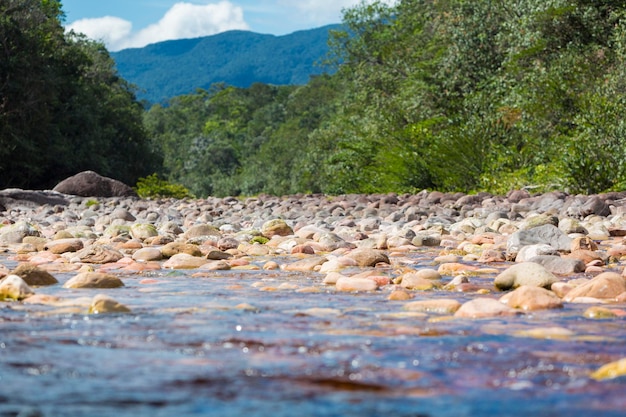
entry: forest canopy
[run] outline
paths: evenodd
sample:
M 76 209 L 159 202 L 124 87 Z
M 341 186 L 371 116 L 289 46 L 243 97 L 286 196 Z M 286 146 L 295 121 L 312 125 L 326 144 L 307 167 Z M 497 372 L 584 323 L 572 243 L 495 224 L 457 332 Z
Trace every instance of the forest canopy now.
M 3 0 L 0 4 L 0 187 L 49 188 L 68 176 L 87 169 L 133 184 L 138 177 L 158 168 L 158 156 L 154 154 L 142 122 L 143 107 L 136 101 L 132 87 L 117 75 L 114 62 L 103 45 L 72 33 L 66 34 L 62 22 L 64 18 L 60 2 L 53 0 Z
M 198 197 L 253 194 L 412 192 L 426 188 L 449 191 L 505 193 L 511 189 L 526 187 L 535 191 L 558 189 L 574 193 L 593 193 L 626 188 L 626 124 L 626 6 L 622 0 L 523 0 L 515 2 L 484 0 L 399 0 L 392 5 L 379 1 L 367 1 L 345 10 L 342 29 L 331 32 L 331 55 L 324 59 L 337 71 L 312 77 L 306 85 L 280 86 L 257 83 L 246 89 L 220 84 L 172 99 L 165 105 L 155 105 L 144 111 L 134 97 L 132 86 L 118 77 L 113 63 L 102 45 L 62 31 L 59 1 L 11 0 L 0 5 L 0 45 L 5 56 L 0 57 L 0 186 L 40 185 L 80 169 L 93 169 L 134 184 L 138 176 L 155 173 L 167 181 L 183 185 Z
M 509 189 L 527 187 L 537 191 L 554 189 L 591 193 L 623 188 L 626 184 L 625 160 L 626 68 L 626 7 L 622 1 L 556 0 L 525 0 L 514 2 L 483 0 L 400 0 L 393 7 L 381 2 L 365 2 L 344 12 L 344 31 L 335 31 L 331 39 L 333 54 L 328 61 L 338 67 L 336 74 L 316 77 L 303 87 L 255 85 L 248 89 L 224 86 L 173 99 L 168 107 L 155 106 L 145 114 L 146 127 L 164 155 L 164 174 L 171 180 L 182 183 L 199 195 L 316 192 L 330 193 L 405 192 L 428 188 L 450 191 L 506 193 Z

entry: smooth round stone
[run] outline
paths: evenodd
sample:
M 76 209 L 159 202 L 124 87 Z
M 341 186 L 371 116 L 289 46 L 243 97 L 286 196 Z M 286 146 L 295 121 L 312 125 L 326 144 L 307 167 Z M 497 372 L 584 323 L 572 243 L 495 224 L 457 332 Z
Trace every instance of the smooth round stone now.
M 76 252 L 84 248 L 83 242 L 81 239 L 71 238 L 65 238 L 61 239 L 58 239 L 47 242 L 44 246 L 44 250 L 49 251 L 56 254 L 61 254 L 69 252 Z
M 14 275 L 18 275 L 25 281 L 27 285 L 34 286 L 45 286 L 57 284 L 58 280 L 47 271 L 36 266 L 36 265 L 29 263 L 24 263 L 17 266 L 15 270 L 11 273 Z
M 617 378 L 626 375 L 626 358 L 619 359 L 620 360 L 606 364 L 590 375 L 592 379 L 600 380 L 604 380 Z
M 413 295 L 408 292 L 409 291 L 401 290 L 396 290 L 392 292 L 391 292 L 389 296 L 388 295 L 388 300 L 395 301 L 405 301 L 413 298 Z
M 97 272 L 84 272 L 77 275 L 66 282 L 63 287 L 76 289 L 83 288 L 116 288 L 124 286 L 123 282 L 115 275 Z
M 100 294 L 95 296 L 93 300 L 89 309 L 89 314 L 95 314 L 118 313 L 130 313 L 131 311 L 129 308 L 110 297 L 109 296 Z
M 453 314 L 461 307 L 461 303 L 456 300 L 450 299 L 435 299 L 431 300 L 426 300 L 416 301 L 405 304 L 403 308 L 406 310 L 411 311 L 430 313 L 443 314 Z
M 401 281 L 400 285 L 404 288 L 412 290 L 416 290 L 425 291 L 433 289 L 438 286 L 437 285 L 436 281 L 435 281 L 421 277 L 415 273 L 408 273 L 401 276 Z
M 274 261 L 268 261 L 263 265 L 263 269 L 266 270 L 276 270 L 280 269 L 280 265 L 276 262 Z
M 575 336 L 574 332 L 568 329 L 560 327 L 540 327 L 535 329 L 525 330 L 519 331 L 514 333 L 514 336 L 523 337 L 527 337 L 541 339 L 569 339 Z
M 155 247 L 146 247 L 137 250 L 132 254 L 132 259 L 136 261 L 146 261 L 144 262 L 153 261 L 160 261 L 163 257 L 162 253 L 160 249 Z
M 538 264 L 531 262 L 523 262 L 510 267 L 495 278 L 494 285 L 501 290 L 507 290 L 521 286 L 529 286 L 549 288 L 553 284 L 559 280 L 558 278 L 551 273 L 544 267 Z
M 538 287 L 522 286 L 500 298 L 500 302 L 501 302 L 513 308 L 516 308 L 524 310 L 536 310 L 562 308 L 563 306 L 561 299 L 551 291 Z
M 452 276 L 466 273 L 475 271 L 479 269 L 478 267 L 462 263 L 456 262 L 451 263 L 444 263 L 440 265 L 437 272 L 441 275 L 445 275 Z
M 35 293 L 22 278 L 16 275 L 8 275 L 0 281 L 0 300 L 8 299 L 11 300 L 22 300 L 27 298 L 35 294 Z
M 346 257 L 355 261 L 358 266 L 363 267 L 373 267 L 380 263 L 385 263 L 389 264 L 390 261 L 387 255 L 381 251 L 374 249 L 355 249 L 348 253 Z
M 442 278 L 441 274 L 437 271 L 433 269 L 425 268 L 426 269 L 421 269 L 414 271 L 416 272 L 412 273 L 421 278 L 429 280 L 441 280 Z
M 317 269 L 323 264 L 327 262 L 327 258 L 323 257 L 311 257 L 302 259 L 286 265 L 282 268 L 286 271 L 299 272 L 308 272 L 313 271 Z
M 589 297 L 599 299 L 614 299 L 624 292 L 626 292 L 626 278 L 619 274 L 614 272 L 605 272 L 595 277 L 588 282 L 585 283 L 574 288 L 566 294 L 565 301 L 571 301 L 580 297 Z
M 170 258 L 174 255 L 184 253 L 190 255 L 199 257 L 203 255 L 198 245 L 184 243 L 182 242 L 172 242 L 165 245 L 160 249 L 162 256 L 166 258 Z
M 75 256 L 83 263 L 102 264 L 117 262 L 125 256 L 122 253 L 112 247 L 105 245 L 93 245 L 76 252 Z
M 293 235 L 293 230 L 284 220 L 280 219 L 274 219 L 268 221 L 264 223 L 261 229 L 261 232 L 265 237 L 270 238 L 274 236 L 286 236 Z
M 378 289 L 378 284 L 374 280 L 367 278 L 340 277 L 337 281 L 335 285 L 337 291 L 348 292 L 367 292 L 374 291 Z
M 163 268 L 172 269 L 194 269 L 198 268 L 207 263 L 206 258 L 202 257 L 193 256 L 186 253 L 178 253 L 169 258 L 168 260 L 163 263 Z
M 140 223 L 138 224 L 133 224 L 130 228 L 130 233 L 133 238 L 142 241 L 146 239 L 154 237 L 158 235 L 158 232 L 155 226 L 151 224 L 146 224 Z
M 603 307 L 598 306 L 594 306 L 589 308 L 584 312 L 583 317 L 591 319 L 612 319 L 618 317 L 613 310 Z
M 232 266 L 227 262 L 223 260 L 217 260 L 213 261 L 210 261 L 200 267 L 200 269 L 204 270 L 213 271 L 221 271 L 228 270 L 232 269 Z
M 505 316 L 510 316 L 519 314 L 519 311 L 505 305 L 497 300 L 490 298 L 479 297 L 464 303 L 456 312 L 454 316 L 458 318 L 483 318 Z
M 559 255 L 559 252 L 549 245 L 545 244 L 537 244 L 524 246 L 519 250 L 515 259 L 515 262 L 519 263 L 528 261 L 532 258 L 537 256 L 548 255 Z

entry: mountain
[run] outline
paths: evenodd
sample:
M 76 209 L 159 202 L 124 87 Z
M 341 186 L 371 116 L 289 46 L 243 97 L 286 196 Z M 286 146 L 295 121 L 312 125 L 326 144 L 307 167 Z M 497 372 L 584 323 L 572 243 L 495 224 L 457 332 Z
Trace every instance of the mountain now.
M 327 43 L 330 30 L 339 29 L 342 25 L 330 25 L 319 28 L 297 32 L 282 36 L 262 34 L 246 31 L 230 31 L 202 38 L 167 41 L 149 45 L 145 47 L 129 49 L 111 53 L 121 76 L 139 87 L 138 97 L 153 103 L 165 103 L 172 97 L 195 92 L 198 87 L 206 89 L 215 83 L 221 82 L 238 87 L 247 87 L 256 82 L 278 85 L 303 84 L 307 83 L 310 76 L 331 71 L 317 64 L 326 56 L 329 48 Z

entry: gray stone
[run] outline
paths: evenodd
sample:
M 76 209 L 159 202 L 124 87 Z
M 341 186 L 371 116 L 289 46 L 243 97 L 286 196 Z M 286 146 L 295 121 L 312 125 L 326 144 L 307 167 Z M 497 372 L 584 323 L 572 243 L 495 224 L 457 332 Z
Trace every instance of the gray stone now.
M 533 262 L 523 262 L 512 266 L 498 275 L 495 279 L 494 284 L 499 290 L 507 290 L 526 285 L 526 286 L 543 287 L 549 289 L 553 283 L 557 282 L 558 278 L 541 265 Z
M 585 271 L 586 267 L 585 263 L 579 259 L 563 258 L 559 256 L 545 255 L 540 255 L 529 259 L 528 261 L 536 263 L 541 265 L 553 274 L 564 275 L 568 275 Z
M 65 194 L 87 197 L 137 197 L 136 192 L 129 186 L 117 180 L 102 176 L 92 171 L 84 171 L 62 181 L 54 187 L 53 191 Z
M 507 241 L 507 252 L 511 255 L 516 255 L 520 250 L 524 246 L 536 244 L 546 244 L 551 246 L 558 251 L 569 252 L 571 248 L 572 239 L 567 236 L 558 228 L 551 224 L 545 224 L 545 225 L 526 230 L 520 230 L 512 234 Z

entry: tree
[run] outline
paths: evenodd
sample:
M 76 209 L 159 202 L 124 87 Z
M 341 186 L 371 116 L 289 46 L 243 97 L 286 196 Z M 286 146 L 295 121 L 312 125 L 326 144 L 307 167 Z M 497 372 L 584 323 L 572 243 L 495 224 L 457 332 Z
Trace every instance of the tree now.
M 72 33 L 66 35 L 62 23 L 63 15 L 60 2 L 52 0 L 8 0 L 0 3 L 0 158 L 0 187 L 49 188 L 67 176 L 82 170 L 90 169 L 131 184 L 157 166 L 156 155 L 151 151 L 141 120 L 143 110 L 136 100 L 132 87 L 117 75 L 112 59 L 102 45 Z

